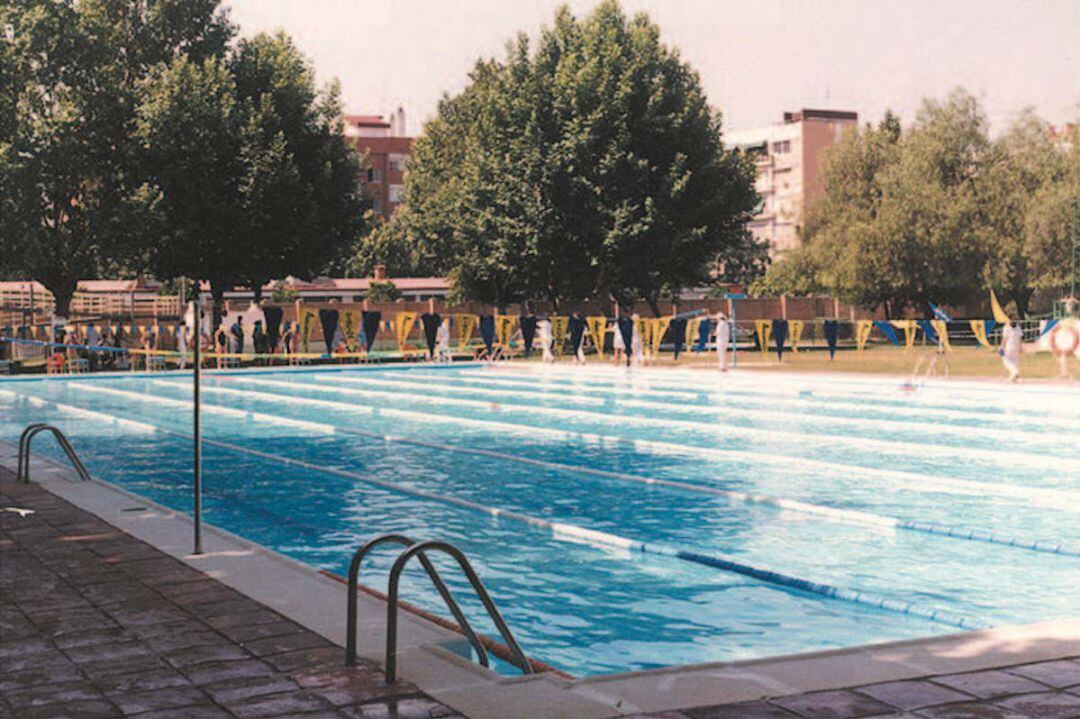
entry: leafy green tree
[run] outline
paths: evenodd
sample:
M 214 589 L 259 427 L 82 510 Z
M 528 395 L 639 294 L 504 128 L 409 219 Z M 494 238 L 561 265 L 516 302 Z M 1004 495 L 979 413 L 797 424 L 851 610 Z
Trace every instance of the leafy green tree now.
M 887 110 L 878 127 L 867 126 L 845 134 L 828 152 L 823 177 L 824 197 L 808 209 L 803 232 L 803 243 L 772 264 L 764 277 L 755 282 L 752 289 L 755 293 L 804 295 L 822 293 L 843 296 L 847 301 L 873 308 L 890 298 L 890 282 L 874 250 L 881 240 L 876 224 L 883 198 L 882 171 L 896 162 L 899 152 L 900 129 L 898 119 Z
M 925 100 L 913 126 L 901 135 L 895 118 L 888 114 L 878 127 L 849 135 L 829 151 L 825 171 L 825 198 L 810 210 L 802 248 L 772 267 L 759 288 L 782 292 L 827 291 L 868 309 L 883 307 L 889 317 L 906 311 L 928 312 L 928 302 L 955 304 L 974 298 L 985 286 L 994 255 L 1003 255 L 1001 236 L 1010 233 L 1008 217 L 1024 216 L 1017 207 L 1002 208 L 1000 193 L 991 192 L 988 178 L 997 159 L 1009 155 L 989 141 L 986 119 L 975 97 L 960 89 L 941 100 Z M 1013 162 L 1007 171 L 1023 174 Z
M 1043 185 L 1033 196 L 1025 218 L 1023 252 L 1029 264 L 1032 286 L 1037 289 L 1067 292 L 1076 280 L 1073 276 L 1072 253 L 1073 242 L 1080 238 L 1080 129 L 1074 129 L 1070 138 L 1070 148 L 1064 156 L 1064 170 L 1060 181 Z
M 357 183 L 359 164 L 343 137 L 337 88 L 316 93 L 312 71 L 288 38 L 282 34 L 242 41 L 228 57 L 197 61 L 183 54 L 153 73 L 138 111 L 135 135 L 141 145 L 148 180 L 138 191 L 139 206 L 156 231 L 148 259 L 158 276 L 196 276 L 208 281 L 218 307 L 225 291 L 238 284 L 250 286 L 258 295 L 264 283 L 273 277 L 314 272 L 359 235 L 365 207 Z
M 737 263 L 751 241 L 745 226 L 756 203 L 751 160 L 722 146 L 720 115 L 708 105 L 696 74 L 674 51 L 661 43 L 658 29 L 643 13 L 630 19 L 610 0 L 580 21 L 563 7 L 534 48 L 521 35 L 510 43 L 505 61 L 479 61 L 464 92 L 443 100 L 412 155 L 400 223 L 421 257 L 441 257 L 460 294 L 499 305 L 517 299 L 543 297 L 555 303 L 588 299 L 627 304 L 641 297 L 655 306 L 665 288 L 705 282 L 717 257 Z
M 0 248 L 6 273 L 28 275 L 44 283 L 55 296 L 58 314 L 65 315 L 79 279 L 95 276 L 104 263 L 129 254 L 139 238 L 126 210 L 129 182 L 133 174 L 128 139 L 140 83 L 151 67 L 182 51 L 196 58 L 221 52 L 232 30 L 215 0 L 95 0 L 45 2 L 9 0 L 0 4 L 0 27 L 11 27 L 11 38 L 3 37 L 0 77 Z
M 1036 204 L 1043 198 L 1061 194 L 1068 172 L 1067 156 L 1056 149 L 1050 137 L 1048 124 L 1036 116 L 1032 110 L 1027 110 L 1010 126 L 1009 130 L 994 143 L 989 161 L 981 174 L 977 188 L 989 258 L 985 272 L 987 284 L 995 288 L 1003 301 L 1013 301 L 1019 314 L 1027 315 L 1032 295 L 1044 279 L 1040 267 L 1046 263 L 1035 258 L 1042 234 L 1041 225 L 1050 218 L 1035 219 Z
M 373 302 L 393 302 L 401 298 L 402 293 L 392 281 L 371 281 L 365 298 Z

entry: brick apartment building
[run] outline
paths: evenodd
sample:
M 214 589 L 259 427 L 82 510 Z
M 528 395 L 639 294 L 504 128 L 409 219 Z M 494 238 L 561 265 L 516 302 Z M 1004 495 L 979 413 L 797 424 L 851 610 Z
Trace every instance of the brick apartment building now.
M 823 194 L 822 167 L 825 150 L 839 139 L 843 133 L 857 126 L 858 114 L 851 111 L 804 109 L 796 112 L 785 112 L 781 123 L 751 130 L 730 132 L 725 135 L 725 144 L 755 154 L 758 173 L 756 188 L 762 199 L 759 211 L 750 223 L 750 229 L 757 238 L 768 241 L 771 256 L 775 257 L 798 245 L 806 209 Z
M 389 218 L 402 200 L 404 188 L 404 174 L 414 138 L 405 135 L 405 111 L 400 107 L 388 119 L 375 115 L 345 115 L 345 137 L 367 158 L 361 180 L 372 202 L 373 210 L 385 219 Z

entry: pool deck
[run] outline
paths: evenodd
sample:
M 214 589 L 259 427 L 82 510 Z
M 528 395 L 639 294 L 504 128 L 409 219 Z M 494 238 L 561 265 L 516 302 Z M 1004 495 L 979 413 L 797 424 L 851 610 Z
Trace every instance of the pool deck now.
M 12 473 L 0 467 L 0 507 L 30 508 L 34 514 L 0 513 L 0 717 L 183 717 L 187 718 L 295 716 L 316 717 L 450 717 L 459 715 L 407 683 L 388 686 L 372 661 L 345 669 L 341 648 L 270 609 L 33 484 L 16 484 Z
M 0 717 L 274 717 L 590 717 L 631 716 L 659 719 L 852 719 L 856 717 L 918 717 L 924 719 L 1066 719 L 1080 716 L 1080 619 L 744 662 L 728 662 L 571 680 L 555 676 L 497 677 L 437 646 L 457 636 L 419 617 L 403 615 L 400 666 L 407 683 L 388 687 L 379 671 L 385 604 L 361 594 L 361 666 L 342 667 L 344 587 L 311 569 L 209 526 L 206 530 L 207 555 L 190 556 L 190 520 L 104 482 L 77 482 L 63 466 L 35 457 L 31 485 L 16 485 L 12 476 L 13 446 L 0 442 L 0 506 L 35 510 L 32 515 L 0 510 Z

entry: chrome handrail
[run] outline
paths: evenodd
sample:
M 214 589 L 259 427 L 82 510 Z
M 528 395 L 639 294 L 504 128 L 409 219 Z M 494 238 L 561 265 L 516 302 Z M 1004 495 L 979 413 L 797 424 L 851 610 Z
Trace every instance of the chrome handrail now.
M 357 654 L 357 596 L 359 580 L 359 571 L 362 560 L 371 550 L 382 544 L 395 543 L 410 547 L 415 545 L 416 541 L 406 535 L 390 533 L 376 537 L 362 545 L 355 553 L 351 562 L 348 575 L 348 594 L 346 638 L 346 654 L 345 665 L 355 665 Z M 486 667 L 490 666 L 486 650 L 434 566 L 424 554 L 419 554 L 420 562 L 478 656 L 480 663 Z
M 493 601 L 463 552 L 449 543 L 438 541 L 425 541 L 411 546 L 398 557 L 391 569 L 389 581 L 385 670 L 387 683 L 394 683 L 396 679 L 397 624 L 400 577 L 408 561 L 414 556 L 424 557 L 425 553 L 435 551 L 444 553 L 455 559 L 475 591 L 514 657 L 513 663 L 525 674 L 533 674 L 532 666 L 506 624 Z
M 20 437 L 19 446 L 17 481 L 29 484 L 30 456 L 31 442 L 36 435 L 44 431 L 49 431 L 54 435 L 58 443 L 69 459 L 81 480 L 88 481 L 92 478 L 66 437 L 59 429 L 54 426 L 43 423 L 33 423 L 26 428 Z

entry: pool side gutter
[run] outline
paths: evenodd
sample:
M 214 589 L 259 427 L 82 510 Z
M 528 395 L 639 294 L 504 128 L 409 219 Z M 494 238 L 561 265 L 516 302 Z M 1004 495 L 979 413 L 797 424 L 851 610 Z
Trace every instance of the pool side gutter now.
M 445 645 L 462 641 L 460 635 L 439 624 L 407 612 L 400 618 L 399 673 L 433 698 L 470 717 L 578 717 L 586 719 L 705 706 L 943 674 L 960 673 L 1080 655 L 1080 618 L 755 660 L 701 664 L 570 680 L 552 673 L 519 677 L 499 676 L 450 651 Z M 215 527 L 204 524 L 205 555 L 191 555 L 191 518 L 103 481 L 79 482 L 70 468 L 36 455 L 32 461 L 31 478 L 45 489 L 290 618 L 342 647 L 347 587 L 310 566 Z M 376 595 L 360 593 L 358 646 L 362 656 L 383 664 L 386 606 Z M 16 446 L 0 440 L 0 465 L 16 469 Z

